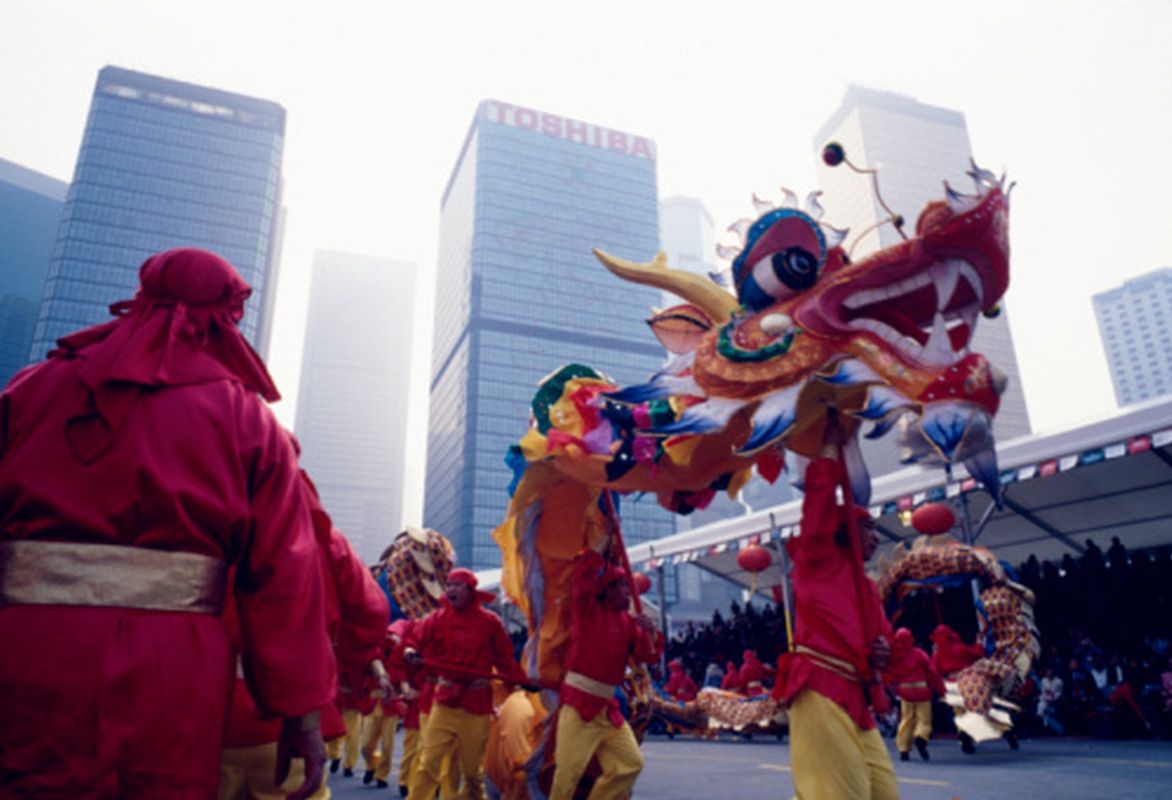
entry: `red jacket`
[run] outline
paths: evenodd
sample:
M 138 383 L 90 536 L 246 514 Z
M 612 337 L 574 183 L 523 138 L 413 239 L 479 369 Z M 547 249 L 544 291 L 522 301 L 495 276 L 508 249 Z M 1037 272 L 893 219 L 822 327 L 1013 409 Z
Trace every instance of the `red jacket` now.
M 583 720 L 590 721 L 606 708 L 612 722 L 618 727 L 623 720 L 612 688 L 622 682 L 629 657 L 646 664 L 657 656 L 654 640 L 628 611 L 616 611 L 603 607 L 598 598 L 605 588 L 600 580 L 605 567 L 602 557 L 591 549 L 577 556 L 572 576 L 572 598 L 570 643 L 567 660 L 567 670 L 612 687 L 610 696 L 605 698 L 563 682 L 560 692 L 561 701 L 577 710 Z
M 932 634 L 933 648 L 931 664 L 938 674 L 945 678 L 949 678 L 964 669 L 984 655 L 984 650 L 978 644 L 966 645 L 958 633 L 945 624 L 939 624 Z
M 443 598 L 441 607 L 416 623 L 408 639 L 409 644 L 431 662 L 482 671 L 495 671 L 523 683 L 527 678 L 513 656 L 513 646 L 499 618 L 475 601 L 459 612 Z M 460 670 L 435 669 L 438 679 L 435 689 L 434 702 L 464 709 L 474 714 L 488 714 L 492 712 L 492 693 L 489 681 L 470 677 Z
M 892 688 L 900 699 L 912 702 L 925 702 L 931 700 L 933 696 L 941 696 L 945 694 L 945 688 L 942 680 L 932 666 L 928 656 L 922 649 L 915 647 L 910 631 L 902 627 L 894 636 L 891 647 L 891 656 L 888 668 L 884 674 L 884 679 Z
M 686 702 L 695 699 L 698 689 L 693 679 L 683 671 L 682 662 L 674 658 L 668 665 L 670 674 L 663 691 L 675 700 Z
M 774 695 L 789 703 L 804 689 L 810 689 L 839 704 L 859 727 L 865 730 L 876 727 L 868 706 L 862 680 L 867 673 L 866 656 L 873 636 L 890 631 L 873 582 L 864 578 L 864 597 L 858 598 L 854 571 L 863 567 L 854 561 L 852 548 L 838 546 L 833 539 L 843 516 L 834 492 L 839 484 L 839 462 L 821 457 L 810 462 L 806 471 L 800 535 L 787 541 L 787 548 L 793 560 L 793 588 L 795 600 L 794 638 L 798 650 L 781 658 Z

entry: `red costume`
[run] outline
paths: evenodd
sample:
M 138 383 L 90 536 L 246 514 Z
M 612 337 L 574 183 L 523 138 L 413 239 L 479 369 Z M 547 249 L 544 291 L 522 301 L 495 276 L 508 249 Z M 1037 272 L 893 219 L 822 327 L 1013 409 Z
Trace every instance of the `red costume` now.
M 722 680 L 720 688 L 727 691 L 738 692 L 743 692 L 739 671 L 733 661 L 726 662 L 726 670 L 725 675 Z
M 933 651 L 930 662 L 937 674 L 945 678 L 950 678 L 973 663 L 984 655 L 984 649 L 978 644 L 966 645 L 958 633 L 945 624 L 940 624 L 932 631 Z
M 795 600 L 795 650 L 779 668 L 774 695 L 789 703 L 806 687 L 839 704 L 861 730 L 875 728 L 861 677 L 867 675 L 867 653 L 875 632 L 889 632 L 890 627 L 882 611 L 874 582 L 864 579 L 864 598 L 857 598 L 854 570 L 859 569 L 851 548 L 837 545 L 834 538 L 845 513 L 836 505 L 835 491 L 839 483 L 839 465 L 835 460 L 820 458 L 809 462 L 806 473 L 800 536 L 787 540 L 787 548 L 793 560 L 793 588 Z
M 228 262 L 202 250 L 176 250 L 153 256 L 140 269 L 141 287 L 134 300 L 113 305 L 116 320 L 64 337 L 48 360 L 18 373 L 0 398 L 0 556 L 6 567 L 0 580 L 0 638 L 9 656 L 0 660 L 0 779 L 10 792 L 45 791 L 74 796 L 206 797 L 215 792 L 223 724 L 232 687 L 234 654 L 228 630 L 220 617 L 228 565 L 235 566 L 234 599 L 241 622 L 243 671 L 264 713 L 296 719 L 327 703 L 335 675 L 324 618 L 325 602 L 317 547 L 292 445 L 262 400 L 279 397 L 264 367 L 236 328 L 250 290 Z
M 590 720 L 605 709 L 611 722 L 617 727 L 624 722 L 613 690 L 622 682 L 629 656 L 641 663 L 653 661 L 657 654 L 654 640 L 628 611 L 616 611 L 605 607 L 597 600 L 609 580 L 601 555 L 591 549 L 582 553 L 575 564 L 572 580 L 572 601 L 570 645 L 567 661 L 567 677 L 560 689 L 561 702 L 576 709 L 583 720 Z M 575 685 L 576 680 L 569 677 L 570 673 L 589 679 L 580 683 L 585 689 Z M 609 696 L 603 697 L 603 688 L 592 684 L 602 684 L 609 688 Z
M 900 699 L 912 702 L 928 702 L 935 696 L 944 696 L 945 688 L 939 675 L 932 665 L 926 652 L 915 646 L 911 632 L 904 627 L 895 632 L 892 644 L 889 664 L 884 674 L 885 680 L 892 688 Z
M 738 672 L 742 692 L 747 695 L 754 696 L 765 693 L 764 682 L 766 675 L 766 669 L 753 650 L 744 650 L 743 655 L 743 662 Z
M 664 687 L 665 693 L 673 699 L 683 702 L 687 702 L 695 699 L 698 689 L 694 681 L 683 670 L 682 662 L 678 659 L 673 659 L 668 665 L 670 674 L 667 682 Z

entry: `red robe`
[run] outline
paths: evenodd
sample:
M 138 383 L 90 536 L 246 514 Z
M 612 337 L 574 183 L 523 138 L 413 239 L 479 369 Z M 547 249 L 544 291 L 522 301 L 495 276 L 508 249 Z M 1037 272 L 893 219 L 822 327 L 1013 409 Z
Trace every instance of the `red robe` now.
M 810 689 L 839 704 L 862 730 L 875 728 L 862 681 L 842 674 L 853 669 L 855 675 L 866 675 L 866 655 L 875 632 L 887 632 L 891 629 L 882 611 L 877 591 L 872 581 L 864 578 L 864 597 L 858 599 L 854 573 L 862 565 L 854 564 L 853 548 L 837 546 L 833 537 L 842 520 L 842 511 L 836 503 L 835 491 L 839 483 L 839 463 L 831 459 L 819 458 L 810 462 L 806 472 L 800 536 L 787 540 L 787 548 L 793 560 L 793 588 L 795 600 L 794 638 L 799 651 L 782 657 L 774 693 L 780 699 L 790 703 L 803 689 Z M 808 648 L 850 666 L 846 671 L 821 667 L 815 658 L 801 652 L 801 648 Z
M 570 643 L 566 665 L 567 669 L 604 684 L 615 686 L 622 683 L 629 656 L 643 663 L 653 660 L 657 654 L 654 641 L 627 610 L 617 611 L 604 607 L 598 599 L 605 587 L 600 583 L 605 563 L 599 553 L 589 550 L 579 556 L 574 566 L 572 581 L 572 599 Z M 560 690 L 561 702 L 575 708 L 583 720 L 590 721 L 606 708 L 610 720 L 617 727 L 622 725 L 623 719 L 615 695 L 604 698 L 563 683 Z
M 978 644 L 966 645 L 958 633 L 945 624 L 939 624 L 932 634 L 933 648 L 931 663 L 937 674 L 945 678 L 950 678 L 983 656 L 985 650 Z
M 933 696 L 944 696 L 945 688 L 942 680 L 931 664 L 927 653 L 913 644 L 910 635 L 905 639 L 900 634 L 902 630 L 896 634 L 892 644 L 890 661 L 887 669 L 884 673 L 885 682 L 889 684 L 900 699 L 910 702 L 929 702 Z
M 524 682 L 527 678 L 513 656 L 513 646 L 499 618 L 475 601 L 463 610 L 457 611 L 444 598 L 440 607 L 415 624 L 407 639 L 409 647 L 416 649 L 429 661 L 484 672 L 493 670 L 518 682 Z M 474 714 L 490 714 L 493 708 L 491 684 L 488 680 L 474 678 L 458 670 L 446 670 L 436 669 L 438 681 L 434 689 L 433 702 L 463 709 Z
M 324 620 L 325 601 L 317 547 L 293 448 L 273 416 L 255 392 L 229 379 L 143 390 L 96 460 L 80 461 L 63 432 L 86 395 L 76 375 L 85 358 L 54 358 L 21 374 L 4 393 L 0 446 L 0 539 L 103 543 L 207 555 L 235 565 L 234 599 L 241 620 L 244 670 L 261 708 L 278 717 L 298 717 L 329 701 L 335 672 Z M 0 660 L 0 771 L 11 790 L 29 787 L 87 787 L 96 794 L 117 794 L 155 784 L 201 796 L 216 785 L 222 732 L 234 675 L 233 648 L 225 623 L 216 615 L 91 606 L 0 605 L 0 637 L 7 655 Z
M 683 702 L 687 702 L 695 699 L 698 689 L 693 679 L 683 671 L 682 664 L 678 659 L 673 659 L 669 664 L 669 677 L 664 687 L 665 693 L 673 699 Z

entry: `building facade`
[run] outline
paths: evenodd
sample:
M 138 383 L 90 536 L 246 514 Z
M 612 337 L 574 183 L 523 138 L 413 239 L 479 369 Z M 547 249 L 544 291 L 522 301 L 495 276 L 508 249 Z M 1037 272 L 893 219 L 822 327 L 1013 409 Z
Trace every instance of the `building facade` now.
M 486 99 L 478 108 L 443 197 L 437 280 L 424 523 L 452 538 L 460 563 L 477 569 L 500 565 L 500 553 L 490 534 L 504 518 L 512 472 L 503 461 L 509 447 L 524 435 L 537 382 L 566 363 L 588 364 L 624 384 L 643 380 L 661 365 L 666 354 L 644 324 L 649 308 L 660 303 L 658 290 L 625 283 L 609 274 L 591 254 L 594 247 L 637 261 L 651 260 L 659 248 L 655 149 L 649 139 L 523 107 Z M 650 497 L 627 496 L 621 504 L 624 537 L 631 543 L 673 532 L 672 517 Z
M 401 299 L 415 297 L 416 268 L 414 264 L 346 253 L 317 252 L 312 271 L 295 427 L 301 447 L 301 463 L 314 481 L 327 512 L 366 562 L 373 564 L 402 527 L 408 406 L 414 315 L 414 305 Z
M 943 199 L 942 181 L 947 181 L 959 191 L 972 192 L 972 179 L 967 176 L 972 153 L 963 112 L 924 104 L 904 95 L 850 86 L 839 107 L 817 133 L 814 140 L 819 188 L 824 192 L 819 199 L 825 210 L 824 220 L 835 227 L 851 229 L 844 246 L 853 249 L 854 260 L 901 240 L 894 226 L 882 222 L 889 217 L 875 196 L 870 178 L 853 172 L 844 165 L 832 169 L 821 161 L 821 148 L 832 140 L 842 144 L 850 161 L 863 168 L 879 165 L 878 184 L 888 207 L 905 218 L 905 231 L 912 232 L 919 214 L 929 201 Z M 969 348 L 985 355 L 1010 378 L 994 423 L 995 435 L 1003 441 L 1030 433 L 1031 428 L 1008 318 L 1005 308 L 996 319 L 980 319 Z M 900 468 L 897 450 L 889 436 L 877 441 L 863 440 L 863 451 L 873 476 Z
M 1127 281 L 1120 287 L 1094 295 L 1092 300 L 1111 377 L 1117 404 L 1124 406 L 1172 393 L 1172 268 L 1163 267 Z
M 65 202 L 32 344 L 31 359 L 41 359 L 62 334 L 109 319 L 108 305 L 134 295 L 139 265 L 152 253 L 187 245 L 212 250 L 229 260 L 254 289 L 240 327 L 251 343 L 265 355 L 274 292 L 285 114 L 283 107 L 267 101 L 109 66 L 99 72 L 71 186 Z
M 68 184 L 0 158 L 0 386 L 5 385 L 14 373 L 30 362 L 29 354 L 53 249 L 65 200 Z

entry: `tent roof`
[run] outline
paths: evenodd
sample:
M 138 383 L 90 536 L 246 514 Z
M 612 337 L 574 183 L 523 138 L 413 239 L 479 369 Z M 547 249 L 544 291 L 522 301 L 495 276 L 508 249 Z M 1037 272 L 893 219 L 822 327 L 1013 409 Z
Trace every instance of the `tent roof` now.
M 1081 553 L 1088 538 L 1105 550 L 1114 535 L 1130 550 L 1172 544 L 1172 398 L 1168 398 L 1130 407 L 1116 415 L 1063 431 L 1030 435 L 1006 442 L 997 448 L 1005 499 L 1004 509 L 995 509 L 990 496 L 970 479 L 963 467 L 956 467 L 951 483 L 941 468 L 912 467 L 877 478 L 873 483 L 871 509 L 886 550 L 915 538 L 916 532 L 902 523 L 898 513 L 929 501 L 949 502 L 960 519 L 966 512 L 976 536 L 975 543 L 992 550 L 1000 558 L 1015 566 L 1033 554 L 1043 561 Z M 802 503 L 798 500 L 628 548 L 633 567 L 651 570 L 663 563 L 692 563 L 748 588 L 753 577 L 736 564 L 737 551 L 753 542 L 769 548 L 775 564 L 759 580 L 763 592 L 778 582 L 780 543 L 785 537 L 796 535 Z

